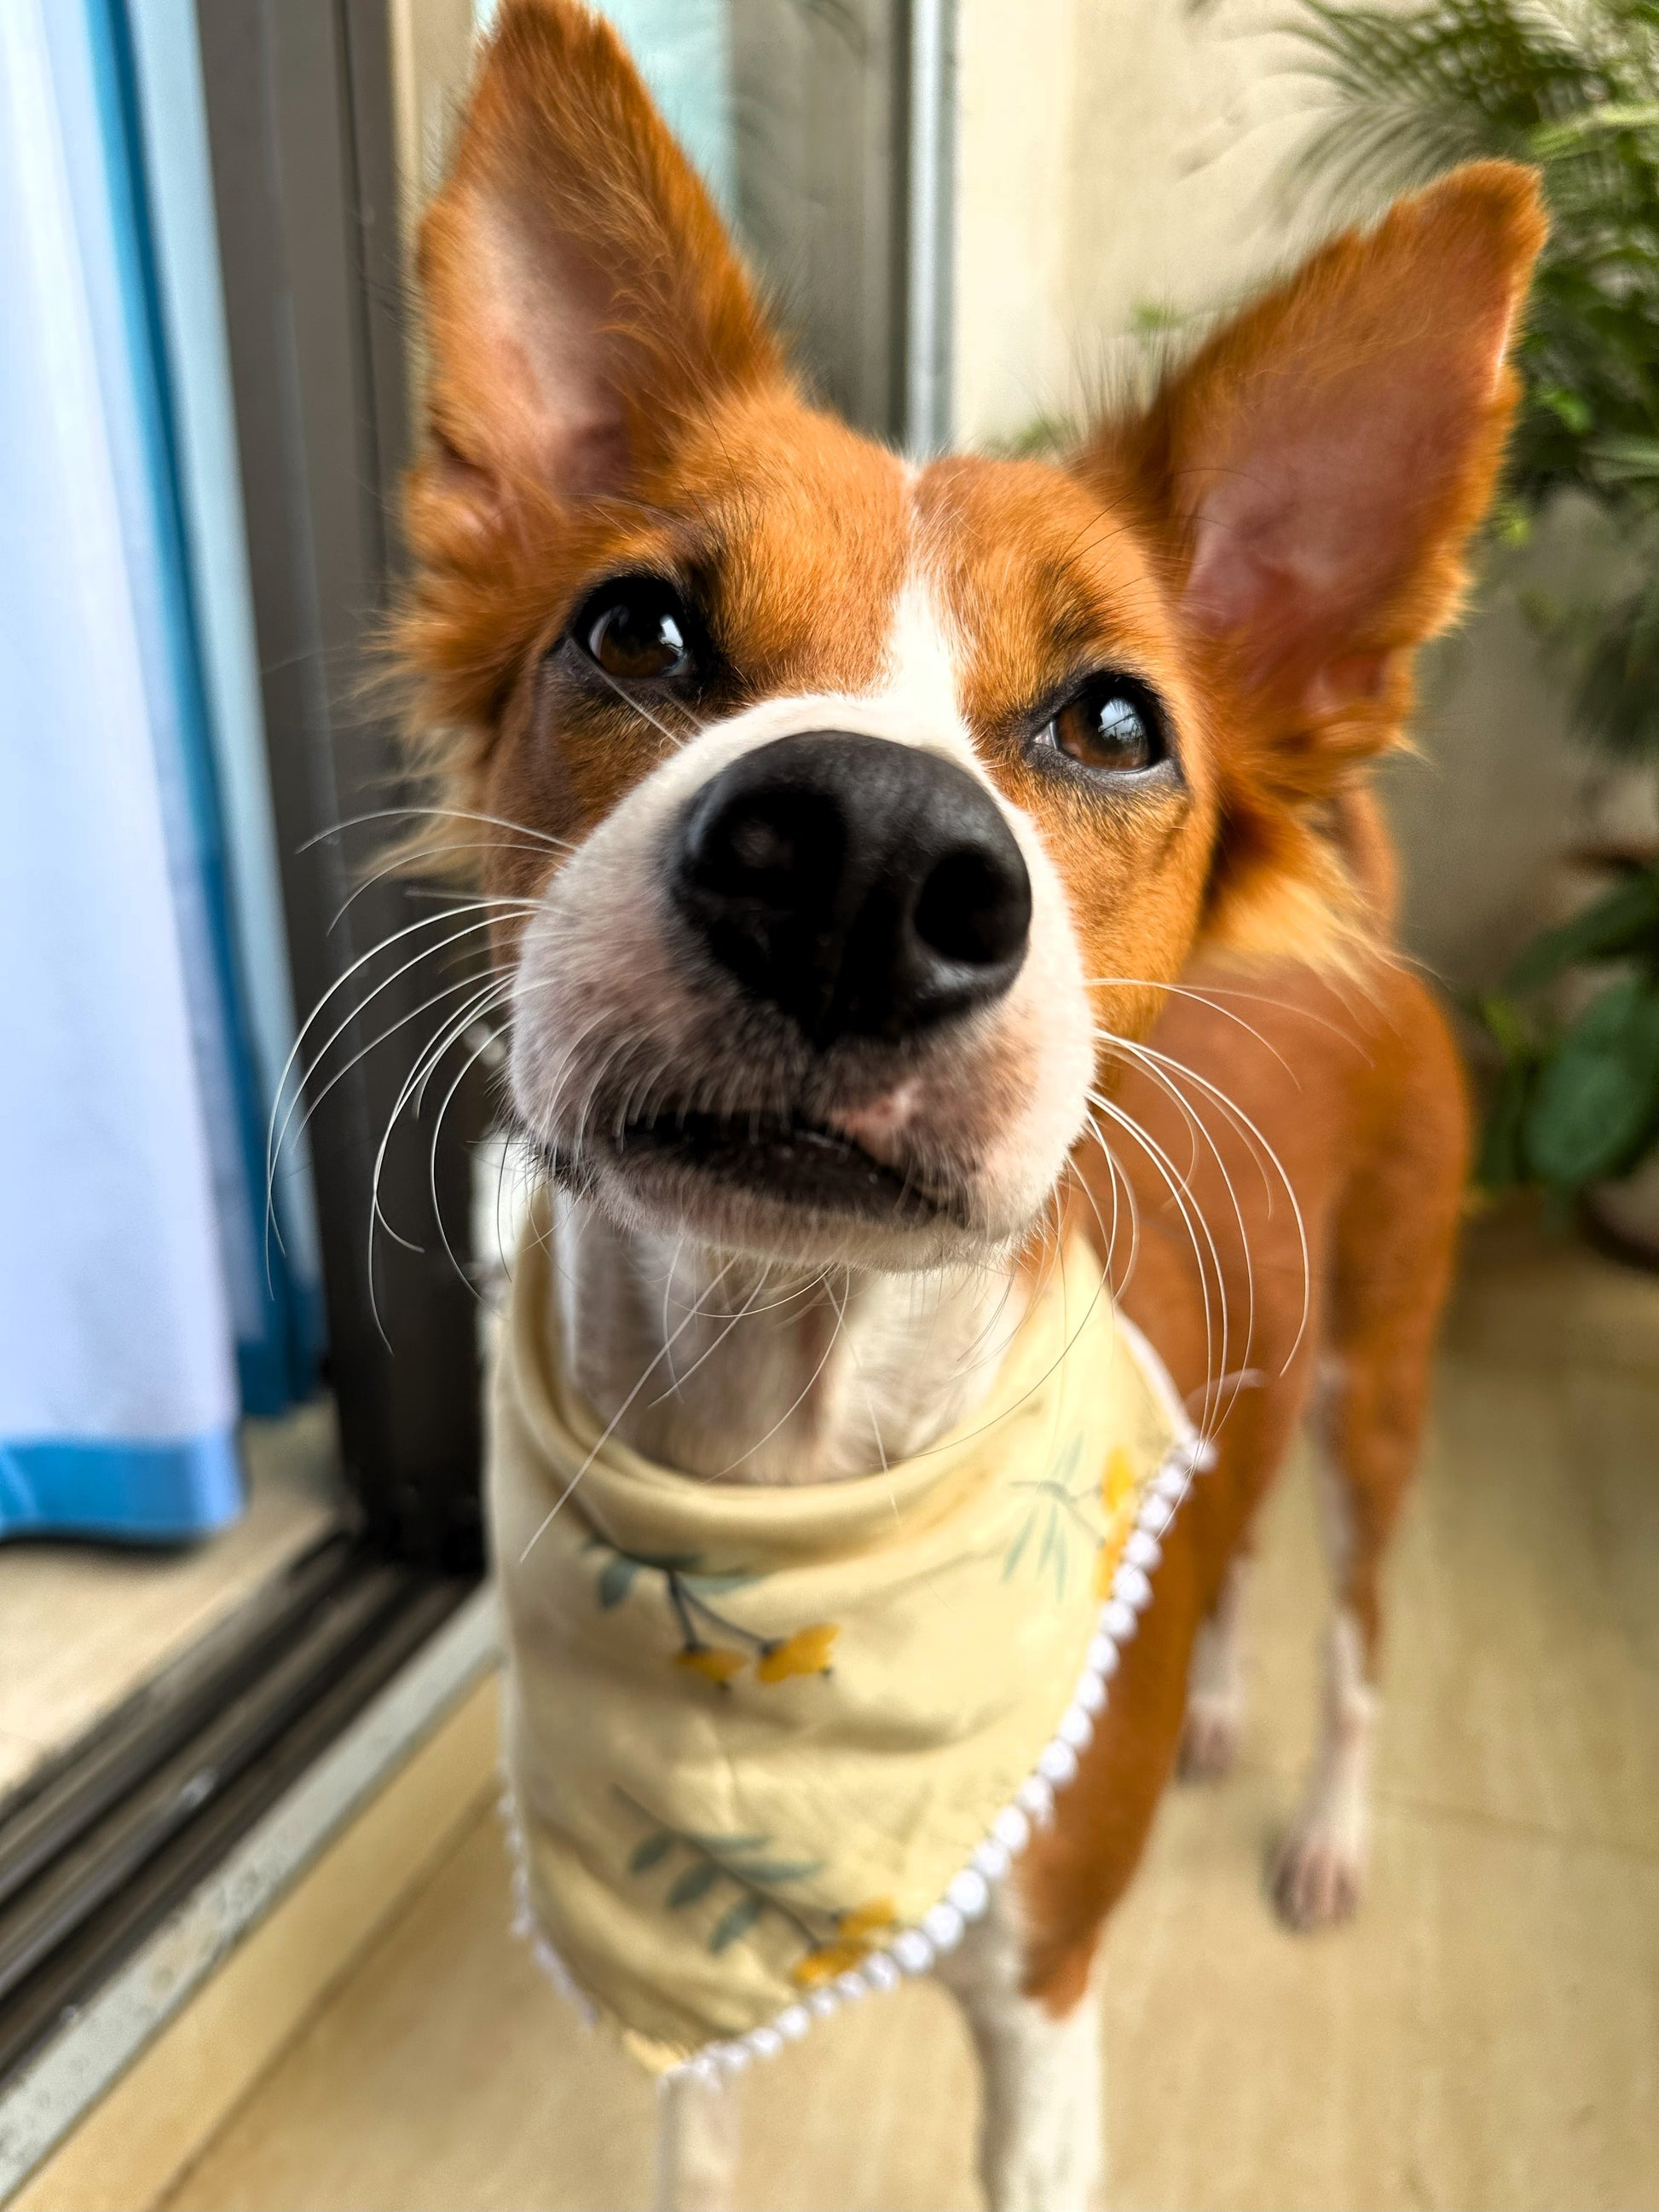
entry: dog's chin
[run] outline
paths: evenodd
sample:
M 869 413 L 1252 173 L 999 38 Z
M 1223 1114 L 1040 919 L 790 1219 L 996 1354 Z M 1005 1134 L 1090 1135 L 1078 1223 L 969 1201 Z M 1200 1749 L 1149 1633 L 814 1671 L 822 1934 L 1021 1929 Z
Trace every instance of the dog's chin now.
M 954 1264 L 983 1264 L 1018 1243 L 1026 1224 L 991 1220 L 969 1179 L 880 1159 L 844 1133 L 799 1115 L 667 1114 L 625 1124 L 599 1143 L 590 1142 L 569 1167 L 556 1155 L 554 1170 L 624 1225 L 689 1235 L 716 1247 L 799 1266 L 852 1265 L 891 1272 L 910 1272 Z

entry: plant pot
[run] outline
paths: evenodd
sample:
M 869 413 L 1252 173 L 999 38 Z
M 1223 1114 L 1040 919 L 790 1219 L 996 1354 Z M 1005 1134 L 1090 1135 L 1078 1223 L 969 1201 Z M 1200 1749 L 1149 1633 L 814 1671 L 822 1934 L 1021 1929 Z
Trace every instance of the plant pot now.
M 1596 1185 L 1582 1194 L 1580 1212 L 1585 1235 L 1601 1250 L 1627 1263 L 1659 1273 L 1659 1153 L 1656 1153 L 1632 1175 L 1619 1181 Z

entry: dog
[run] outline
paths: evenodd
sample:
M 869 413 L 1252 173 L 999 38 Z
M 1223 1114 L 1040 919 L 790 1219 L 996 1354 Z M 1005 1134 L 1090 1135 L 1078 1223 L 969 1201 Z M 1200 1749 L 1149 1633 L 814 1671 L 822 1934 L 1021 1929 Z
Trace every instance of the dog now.
M 441 830 L 479 885 L 510 1025 L 510 1108 L 554 1187 L 550 1310 L 573 1387 L 609 1436 L 705 1485 L 831 1486 L 927 1451 L 986 1396 L 997 1314 L 1020 1310 L 1056 1234 L 1079 1229 L 1202 1433 L 1208 1468 L 1138 1551 L 1149 1596 L 1053 1812 L 939 1969 L 963 2003 L 984 2070 L 981 2173 L 995 2208 L 1081 2206 L 1101 2183 L 1096 1952 L 1172 1771 L 1221 1771 L 1237 1740 L 1239 1587 L 1253 1514 L 1304 1419 L 1319 1443 L 1334 1591 L 1320 1748 L 1273 1882 L 1285 1918 L 1310 1928 L 1352 1911 L 1362 1881 L 1384 1548 L 1412 1473 L 1466 1173 L 1469 1120 L 1456 1051 L 1431 994 L 1390 951 L 1394 865 L 1367 769 L 1402 738 L 1416 649 L 1457 612 L 1468 542 L 1487 506 L 1517 387 L 1507 356 L 1544 227 L 1528 171 L 1473 163 L 1330 245 L 1213 334 L 1145 407 L 1103 416 L 1064 459 L 903 459 L 818 410 L 804 391 L 714 208 L 605 22 L 570 0 L 509 0 L 481 59 L 447 179 L 425 216 L 418 262 L 429 348 L 426 443 L 406 492 L 416 574 L 396 647 L 417 680 Z M 736 2147 L 724 2079 L 679 2069 L 664 2097 L 659 2191 L 665 2204 L 723 2202 Z

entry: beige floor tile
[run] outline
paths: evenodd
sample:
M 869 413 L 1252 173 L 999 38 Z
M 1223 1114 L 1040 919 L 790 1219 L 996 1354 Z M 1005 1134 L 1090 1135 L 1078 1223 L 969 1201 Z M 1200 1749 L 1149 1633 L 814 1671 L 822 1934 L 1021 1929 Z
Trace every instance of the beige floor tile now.
M 198 1547 L 166 1552 L 28 1541 L 0 1547 L 0 1738 L 26 1747 L 27 1762 L 9 1778 L 0 1762 L 0 1792 L 82 1733 L 323 1534 L 337 1513 L 337 1455 L 331 1407 L 320 1401 L 282 1421 L 245 1423 L 243 1442 L 249 1485 L 248 1509 L 234 1526 Z
M 1455 1357 L 1444 1363 L 1426 1464 L 1388 1560 L 1378 1790 L 1383 1802 L 1501 1820 L 1519 1828 L 1659 1852 L 1659 1388 L 1627 1375 L 1536 1372 Z M 1309 1467 L 1299 1458 L 1265 1510 L 1259 1570 L 1247 1600 L 1247 1764 L 1297 1778 L 1313 1742 L 1326 1589 Z
M 1254 1879 L 1261 1834 L 1277 1810 L 1272 1780 L 1247 1775 L 1216 1792 L 1179 1792 L 1166 1802 L 1153 1854 L 1112 1933 L 1106 1974 L 1114 2203 L 1138 2207 L 1643 2206 L 1659 2199 L 1659 2142 L 1651 2124 L 1659 2087 L 1659 1864 L 1601 1847 L 1522 1835 L 1492 1825 L 1384 1809 L 1379 1816 L 1371 1890 L 1359 1919 L 1336 1934 L 1297 1938 L 1273 1922 Z
M 636 2069 L 587 2037 L 509 1932 L 506 1863 L 498 1825 L 492 1815 L 475 1826 L 462 1846 L 167 2199 L 169 2208 L 354 2207 L 591 2207 L 641 2202 L 646 2189 L 653 2092 Z

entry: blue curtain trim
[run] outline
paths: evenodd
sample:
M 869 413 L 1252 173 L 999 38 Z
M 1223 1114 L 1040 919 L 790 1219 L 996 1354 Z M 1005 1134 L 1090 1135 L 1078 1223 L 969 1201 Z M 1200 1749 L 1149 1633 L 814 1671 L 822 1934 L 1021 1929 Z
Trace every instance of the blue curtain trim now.
M 0 1539 L 21 1534 L 76 1536 L 126 1542 L 174 1544 L 204 1536 L 240 1516 L 246 1495 L 234 1431 L 222 1430 L 174 1442 L 84 1442 L 61 1440 L 0 1443 Z
M 144 154 L 144 130 L 129 13 L 131 0 L 88 0 L 88 18 L 103 123 L 112 218 L 117 237 L 134 390 L 143 426 L 167 643 L 179 716 L 182 764 L 200 870 L 246 1195 L 259 1267 L 252 1287 L 258 1309 L 259 1334 L 237 1346 L 239 1376 L 253 1390 L 242 1409 L 252 1415 L 277 1415 L 313 1392 L 322 1342 L 315 1300 L 307 1301 L 276 1240 L 264 1237 L 265 1127 L 258 1101 L 241 962 L 232 922 L 219 789 L 210 737 L 190 542 L 181 492 L 179 443 Z

